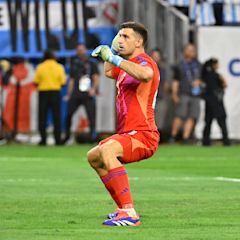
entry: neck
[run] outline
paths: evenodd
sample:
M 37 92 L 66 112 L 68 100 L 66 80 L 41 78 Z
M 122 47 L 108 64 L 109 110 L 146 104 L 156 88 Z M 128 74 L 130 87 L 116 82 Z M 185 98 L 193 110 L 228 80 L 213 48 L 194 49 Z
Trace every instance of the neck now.
M 87 60 L 87 56 L 83 55 L 78 55 L 79 58 L 84 61 Z
M 144 48 L 136 48 L 135 51 L 130 55 L 126 57 L 129 59 L 131 59 L 143 53 L 145 53 L 145 52 Z
M 185 61 L 187 62 L 191 62 L 193 59 L 194 58 L 189 57 L 185 57 Z

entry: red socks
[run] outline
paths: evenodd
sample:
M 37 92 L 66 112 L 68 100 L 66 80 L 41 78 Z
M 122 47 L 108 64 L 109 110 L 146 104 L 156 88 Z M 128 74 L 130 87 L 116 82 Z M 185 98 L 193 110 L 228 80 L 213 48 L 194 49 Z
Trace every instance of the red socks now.
M 133 208 L 133 202 L 130 189 L 127 172 L 123 166 L 122 166 L 110 170 L 107 175 L 101 177 L 101 179 L 105 186 L 120 209 L 121 208 Z

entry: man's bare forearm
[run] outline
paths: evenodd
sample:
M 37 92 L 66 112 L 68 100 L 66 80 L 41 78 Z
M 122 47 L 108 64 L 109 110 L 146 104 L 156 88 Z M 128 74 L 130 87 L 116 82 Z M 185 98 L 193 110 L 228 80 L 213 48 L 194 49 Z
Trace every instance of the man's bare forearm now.
M 151 80 L 153 77 L 153 70 L 149 67 L 145 67 L 130 61 L 124 60 L 123 60 L 120 65 L 120 68 L 136 79 L 143 82 L 147 82 Z
M 153 71 L 152 69 L 148 67 L 144 67 L 130 61 L 124 60 L 123 60 L 120 65 L 119 68 L 120 68 L 136 79 L 143 82 L 147 82 L 152 79 L 153 75 Z M 107 62 L 105 62 L 104 65 L 104 71 L 106 76 L 110 78 L 114 78 L 112 76 L 112 69 L 114 66 L 114 65 Z
M 71 96 L 72 92 L 73 92 L 74 84 L 74 79 L 71 78 L 68 85 L 67 95 L 70 96 Z
M 172 84 L 172 94 L 173 96 L 177 96 L 178 94 L 179 86 L 179 82 L 175 80 L 174 80 Z
M 105 76 L 109 78 L 113 78 L 112 73 L 112 68 L 115 66 L 113 64 L 106 62 L 104 62 L 104 70 Z
M 93 80 L 93 86 L 91 86 L 95 89 L 93 90 L 97 90 L 99 86 L 100 78 L 99 74 L 94 74 L 92 78 Z

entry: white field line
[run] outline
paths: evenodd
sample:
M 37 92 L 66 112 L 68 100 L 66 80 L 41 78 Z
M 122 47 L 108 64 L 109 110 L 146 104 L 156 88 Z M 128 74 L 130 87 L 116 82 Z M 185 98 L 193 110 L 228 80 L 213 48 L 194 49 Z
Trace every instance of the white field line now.
M 191 177 L 188 176 L 184 177 L 152 177 L 144 178 L 146 177 L 141 178 L 137 177 L 129 177 L 130 181 L 137 181 L 143 179 L 145 181 L 163 180 L 164 181 L 216 181 L 231 182 L 240 183 L 240 178 L 234 178 L 220 177 L 222 176 L 216 177 Z
M 240 183 L 240 178 L 231 178 L 221 177 L 217 177 L 214 179 L 218 181 L 231 182 L 235 182 Z
M 240 183 L 240 178 L 236 178 L 218 177 L 130 177 L 129 180 L 132 181 L 178 181 L 182 182 L 187 181 L 193 182 L 191 181 L 216 181 L 227 182 Z M 0 182 L 6 182 L 10 183 L 21 182 L 37 183 L 41 182 L 56 183 L 66 182 L 68 180 L 59 178 L 59 179 L 38 178 L 37 178 L 11 178 L 7 179 L 0 179 Z M 79 181 L 84 182 L 99 182 L 99 180 L 96 176 L 96 178 L 88 178 L 82 179 Z

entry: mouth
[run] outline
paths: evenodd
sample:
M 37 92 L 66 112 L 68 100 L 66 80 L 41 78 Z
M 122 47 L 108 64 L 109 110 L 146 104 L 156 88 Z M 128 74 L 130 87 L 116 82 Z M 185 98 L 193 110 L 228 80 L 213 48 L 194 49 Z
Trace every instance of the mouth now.
M 123 46 L 119 46 L 119 51 L 124 50 L 124 47 Z

